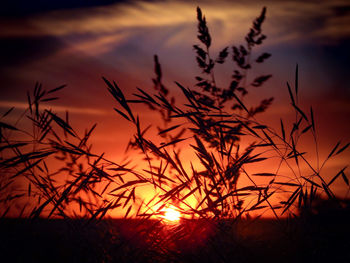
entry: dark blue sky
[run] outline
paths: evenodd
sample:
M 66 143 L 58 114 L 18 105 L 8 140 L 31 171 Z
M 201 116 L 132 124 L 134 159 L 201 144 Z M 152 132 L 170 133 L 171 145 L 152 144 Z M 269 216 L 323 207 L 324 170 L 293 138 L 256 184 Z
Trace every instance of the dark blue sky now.
M 91 7 L 108 5 L 116 3 L 125 2 L 124 0 L 67 0 L 55 1 L 37 0 L 33 1 L 19 0 L 4 0 L 1 5 L 0 14 L 1 16 L 14 17 L 25 15 L 31 15 L 49 11 L 66 9 L 70 9 L 86 7 Z

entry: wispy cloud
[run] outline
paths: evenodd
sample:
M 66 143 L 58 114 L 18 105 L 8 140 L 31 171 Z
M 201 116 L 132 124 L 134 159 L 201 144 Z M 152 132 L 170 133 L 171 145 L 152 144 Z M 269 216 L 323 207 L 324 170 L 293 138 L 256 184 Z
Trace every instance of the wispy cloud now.
M 109 112 L 101 109 L 95 108 L 82 107 L 66 106 L 62 106 L 46 104 L 41 105 L 47 109 L 51 109 L 56 112 L 65 112 L 67 111 L 71 113 L 89 115 L 107 115 L 111 113 Z M 14 107 L 17 109 L 21 109 L 23 110 L 28 108 L 28 104 L 24 102 L 14 101 L 0 101 L 0 108 L 9 108 Z
M 52 35 L 60 38 L 72 45 L 79 46 L 83 51 L 93 54 L 107 52 L 114 48 L 120 43 L 129 39 L 136 35 L 141 35 L 142 40 L 151 41 L 141 34 L 145 31 L 157 31 L 157 37 L 154 41 L 160 41 L 162 45 L 176 45 L 187 46 L 193 42 L 193 32 L 195 32 L 195 4 L 189 1 L 157 1 L 151 2 L 135 1 L 128 3 L 120 3 L 109 6 L 55 11 L 34 16 L 22 21 L 22 27 L 17 23 L 8 22 L 0 31 L 0 36 L 17 36 Z M 286 41 L 337 41 L 344 38 L 350 38 L 350 16 L 346 10 L 349 6 L 349 2 L 345 0 L 331 1 L 297 1 L 269 1 L 265 3 L 268 8 L 268 18 L 265 29 L 269 36 L 269 44 L 276 44 Z M 229 43 L 234 39 L 241 38 L 245 33 L 253 18 L 257 16 L 262 6 L 258 1 L 245 2 L 241 1 L 201 1 L 199 4 L 208 18 L 210 27 L 220 41 L 215 43 L 219 46 Z

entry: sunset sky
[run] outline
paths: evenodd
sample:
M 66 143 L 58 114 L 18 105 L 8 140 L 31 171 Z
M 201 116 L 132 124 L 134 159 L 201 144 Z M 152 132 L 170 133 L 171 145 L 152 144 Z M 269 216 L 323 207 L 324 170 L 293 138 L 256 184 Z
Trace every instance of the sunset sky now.
M 153 55 L 157 54 L 162 65 L 165 82 L 175 95 L 179 95 L 174 80 L 190 88 L 195 84 L 194 76 L 199 74 L 192 45 L 197 43 L 196 6 L 200 6 L 207 19 L 210 32 L 213 39 L 213 52 L 217 52 L 226 46 L 241 44 L 253 21 L 260 13 L 263 6 L 267 6 L 267 17 L 262 29 L 268 38 L 258 51 L 271 53 L 272 57 L 254 72 L 272 74 L 273 78 L 264 86 L 254 92 L 253 98 L 275 97 L 274 104 L 265 115 L 272 125 L 279 123 L 279 119 L 288 116 L 289 107 L 286 81 L 294 83 L 295 65 L 299 65 L 301 101 L 307 110 L 313 105 L 321 143 L 320 151 L 326 156 L 340 138 L 344 144 L 349 141 L 350 127 L 350 62 L 350 4 L 348 0 L 291 1 L 228 1 L 114 1 L 110 0 L 68 1 L 5 1 L 0 10 L 0 111 L 5 112 L 7 108 L 14 106 L 19 109 L 26 106 L 26 90 L 32 90 L 37 80 L 48 90 L 63 84 L 69 85 L 60 94 L 61 99 L 51 105 L 56 112 L 69 111 L 78 128 L 84 128 L 99 123 L 93 141 L 98 152 L 104 151 L 110 156 L 120 159 L 132 132 L 113 111 L 114 102 L 100 77 L 104 76 L 115 81 L 128 95 L 138 87 L 151 91 L 153 72 Z M 229 62 L 218 74 L 221 85 L 229 85 L 228 79 L 233 69 Z M 331 166 L 340 169 L 349 163 L 350 154 L 347 152 Z

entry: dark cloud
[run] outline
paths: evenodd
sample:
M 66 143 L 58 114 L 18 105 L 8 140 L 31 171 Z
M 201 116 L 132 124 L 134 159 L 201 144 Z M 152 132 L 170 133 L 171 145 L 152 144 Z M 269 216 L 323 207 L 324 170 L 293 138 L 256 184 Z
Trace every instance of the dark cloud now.
M 337 5 L 332 8 L 333 11 L 335 16 L 349 16 L 350 14 L 350 3 L 346 4 L 348 5 Z
M 126 1 L 122 0 L 58 0 L 60 1 L 55 0 L 51 1 L 43 0 L 30 1 L 24 0 L 6 0 L 1 3 L 0 16 L 12 17 L 21 16 L 26 16 L 49 11 L 65 9 L 73 9 L 85 7 L 91 7 L 107 5 L 115 3 L 124 2 Z
M 19 66 L 35 60 L 40 60 L 46 57 L 55 53 L 60 49 L 64 47 L 64 45 L 58 38 L 51 36 L 36 36 L 32 37 L 12 37 L 0 38 L 0 68 L 4 67 L 15 66 Z

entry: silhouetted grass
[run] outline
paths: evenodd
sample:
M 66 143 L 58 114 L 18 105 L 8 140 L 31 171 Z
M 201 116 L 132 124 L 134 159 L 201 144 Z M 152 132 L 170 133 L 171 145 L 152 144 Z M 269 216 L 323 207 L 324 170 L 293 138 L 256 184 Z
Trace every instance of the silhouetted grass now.
M 1 225 L 11 229 L 7 236 L 13 241 L 2 240 L 4 247 L 19 247 L 24 249 L 24 254 L 13 256 L 18 263 L 26 259 L 25 254 L 32 252 L 27 261 L 110 262 L 224 262 L 282 261 L 286 262 L 307 261 L 313 258 L 323 259 L 332 253 L 324 252 L 328 246 L 334 250 L 339 249 L 339 260 L 348 259 L 343 249 L 349 246 L 348 231 L 341 232 L 342 227 L 346 228 L 349 217 L 349 205 L 347 201 L 338 199 L 331 186 L 338 179 L 349 185 L 345 167 L 329 178 L 324 175 L 323 169 L 327 162 L 347 149 L 349 144 L 337 143 L 324 161 L 319 160 L 317 133 L 312 107 L 307 112 L 299 102 L 299 72 L 296 66 L 294 85 L 286 84 L 295 116 L 292 124 L 280 119 L 280 128 L 276 129 L 258 121 L 258 116 L 270 107 L 273 98 L 263 99 L 259 105 L 246 105 L 245 98 L 253 87 L 260 87 L 270 78 L 271 74 L 248 78 L 248 73 L 255 64 L 262 63 L 271 56 L 267 52 L 255 56 L 254 47 L 261 45 L 266 37 L 262 32 L 266 9 L 254 20 L 243 45 L 223 48 L 216 57 L 211 53 L 212 40 L 202 10 L 197 7 L 198 33 L 199 44 L 193 46 L 201 75 L 195 77 L 197 82 L 193 89 L 175 81 L 175 86 L 182 91 L 184 103 L 179 103 L 162 81 L 162 71 L 158 56 L 154 57 L 155 66 L 154 93 L 138 88 L 130 99 L 125 96 L 122 89 L 113 81 L 103 78 L 109 91 L 117 103 L 114 111 L 136 128 L 136 133 L 130 136 L 129 150 L 138 152 L 145 162 L 134 168 L 130 163 L 116 163 L 92 151 L 89 139 L 96 125 L 80 134 L 70 122 L 68 112 L 63 118 L 48 108 L 43 108 L 41 103 L 58 99 L 56 95 L 63 86 L 47 91 L 38 83 L 32 94 L 27 93 L 28 107 L 13 124 L 5 120 L 14 113 L 12 108 L 2 116 L 0 122 L 0 141 L 1 161 L 0 198 L 1 216 L 13 215 L 31 219 L 24 224 L 25 229 L 18 228 L 17 220 L 2 219 Z M 159 112 L 162 120 L 157 133 L 162 142 L 157 142 L 145 126 L 142 119 L 134 110 L 134 103 L 145 104 L 151 110 Z M 234 67 L 228 87 L 218 87 L 215 72 L 219 64 L 227 63 L 230 59 Z M 314 138 L 317 164 L 313 164 L 306 153 L 299 150 L 300 139 L 308 135 Z M 170 204 L 180 211 L 183 217 L 179 223 L 171 224 L 161 217 Z M 275 159 L 277 165 L 274 171 L 266 170 L 250 172 L 249 168 Z M 37 238 L 37 226 L 43 227 L 58 228 L 51 239 L 45 236 Z M 140 190 L 144 186 L 153 186 L 155 196 L 149 200 L 144 199 Z M 111 221 L 108 216 L 115 209 L 123 209 L 125 220 Z M 267 211 L 275 215 L 275 221 L 256 220 Z M 191 149 L 196 161 L 183 159 L 182 150 Z M 42 221 L 38 218 L 61 218 L 66 225 L 62 226 L 61 221 Z M 281 166 L 288 167 L 289 174 L 280 174 Z M 20 128 L 20 122 L 29 123 L 31 128 Z M 30 235 L 23 234 L 23 243 L 15 237 L 29 231 Z M 303 170 L 305 165 L 309 171 L 306 175 Z M 330 207 L 321 212 L 326 203 Z M 320 226 L 329 228 L 324 233 Z M 30 250 L 24 248 L 29 243 Z M 259 216 L 251 217 L 252 212 Z

